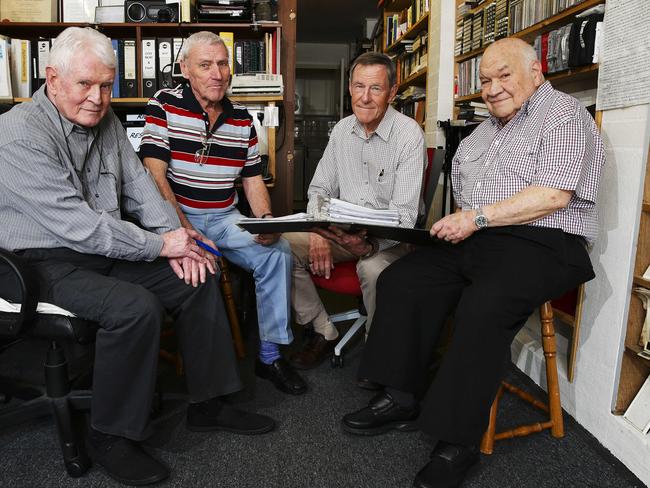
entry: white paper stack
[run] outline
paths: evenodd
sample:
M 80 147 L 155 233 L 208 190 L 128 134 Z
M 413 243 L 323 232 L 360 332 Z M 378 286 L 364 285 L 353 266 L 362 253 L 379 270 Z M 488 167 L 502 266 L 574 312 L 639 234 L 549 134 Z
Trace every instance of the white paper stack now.
M 331 198 L 320 210 L 327 215 L 327 220 L 334 222 L 349 222 L 379 225 L 395 226 L 399 225 L 399 213 L 395 210 L 381 210 L 373 209 L 357 205 L 337 199 Z

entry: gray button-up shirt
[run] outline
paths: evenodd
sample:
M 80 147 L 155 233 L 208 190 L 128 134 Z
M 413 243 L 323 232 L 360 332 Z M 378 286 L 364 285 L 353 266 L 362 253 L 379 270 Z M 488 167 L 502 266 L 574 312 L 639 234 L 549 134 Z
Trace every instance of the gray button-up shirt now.
M 472 134 L 462 141 L 454 157 L 451 174 L 455 201 L 463 210 L 479 208 L 511 197 L 529 186 L 537 186 L 572 191 L 573 195 L 566 207 L 528 224 L 532 226 L 558 228 L 568 233 L 580 235 L 592 243 L 597 234 L 596 198 L 605 157 L 603 143 L 593 119 L 579 101 L 567 94 L 554 90 L 549 82 L 544 82 L 522 106 L 513 119 L 503 126 L 493 117 L 481 123 Z
M 334 128 L 327 146 L 308 189 L 309 200 L 308 211 L 313 211 L 316 194 L 337 198 L 358 205 L 375 209 L 390 209 L 399 211 L 401 227 L 414 227 L 422 204 L 421 193 L 424 171 L 427 161 L 422 130 L 414 120 L 398 112 L 389 106 L 382 120 L 374 133 L 367 137 L 365 130 L 354 115 L 342 119 Z M 379 251 L 395 245 L 395 241 L 379 240 Z
M 160 253 L 163 243 L 160 234 L 180 227 L 180 222 L 172 206 L 162 199 L 153 180 L 143 167 L 132 148 L 120 123 L 111 109 L 96 128 L 88 129 L 77 126 L 61 116 L 46 95 L 44 86 L 34 94 L 32 102 L 20 104 L 0 117 L 0 243 L 0 247 L 10 250 L 65 247 L 83 253 L 134 261 L 155 259 Z M 127 214 L 136 219 L 147 231 L 121 218 Z

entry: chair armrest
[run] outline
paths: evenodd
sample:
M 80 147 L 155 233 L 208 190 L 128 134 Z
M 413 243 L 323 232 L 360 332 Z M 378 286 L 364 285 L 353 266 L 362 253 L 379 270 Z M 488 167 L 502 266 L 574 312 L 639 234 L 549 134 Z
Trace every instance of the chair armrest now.
M 6 263 L 16 276 L 20 289 L 20 299 L 21 309 L 14 319 L 0 322 L 0 335 L 12 338 L 17 337 L 21 332 L 24 325 L 30 323 L 35 317 L 39 294 L 39 284 L 34 272 L 25 263 L 20 257 L 13 253 L 0 249 L 0 264 Z

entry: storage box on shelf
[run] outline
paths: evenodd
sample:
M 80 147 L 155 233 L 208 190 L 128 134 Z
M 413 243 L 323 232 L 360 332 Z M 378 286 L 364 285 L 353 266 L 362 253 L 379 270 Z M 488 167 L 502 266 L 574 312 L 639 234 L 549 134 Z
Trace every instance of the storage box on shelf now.
M 482 53 L 490 43 L 508 35 L 523 39 L 532 45 L 539 44 L 539 53 L 546 52 L 547 42 L 554 42 L 553 32 L 565 27 L 574 21 L 576 15 L 597 5 L 604 4 L 606 0 L 502 0 L 486 1 L 471 9 L 474 3 L 463 0 L 457 0 L 456 37 L 455 55 L 457 85 L 455 91 L 455 102 L 460 103 L 480 99 L 480 84 L 478 80 L 478 70 Z M 571 67 L 552 62 L 544 64 L 546 79 L 558 84 L 570 81 L 583 81 L 586 87 L 596 87 L 598 64 L 592 64 Z M 540 44 L 545 43 L 543 52 Z
M 637 354 L 642 350 L 639 340 L 646 315 L 641 299 L 633 292 L 630 300 L 625 341 L 625 347 L 620 370 L 620 377 L 614 413 L 623 415 L 650 373 L 650 360 Z M 640 287 L 650 289 L 650 280 L 644 279 L 643 275 L 650 264 L 650 164 L 646 165 L 646 171 L 642 207 L 640 211 L 640 219 L 633 282 L 633 287 Z M 648 156 L 650 162 L 650 150 Z

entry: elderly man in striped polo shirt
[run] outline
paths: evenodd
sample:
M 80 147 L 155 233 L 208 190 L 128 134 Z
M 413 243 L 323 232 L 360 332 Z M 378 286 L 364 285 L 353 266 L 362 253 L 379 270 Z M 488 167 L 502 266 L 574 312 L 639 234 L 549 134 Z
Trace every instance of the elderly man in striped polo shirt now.
M 252 235 L 235 226 L 241 215 L 236 208 L 237 194 L 234 183 L 241 175 L 244 193 L 255 216 L 264 218 L 272 215 L 270 198 L 262 178 L 262 166 L 258 148 L 258 140 L 251 116 L 243 105 L 231 101 L 225 95 L 230 79 L 228 51 L 222 39 L 213 33 L 204 31 L 193 34 L 185 40 L 180 53 L 181 70 L 188 83 L 173 89 L 164 89 L 157 92 L 147 105 L 145 126 L 140 147 L 140 157 L 153 176 L 163 197 L 173 204 L 184 228 L 198 231 L 216 244 L 228 260 L 253 273 L 255 279 L 260 340 L 260 350 L 255 369 L 257 375 L 270 381 L 281 391 L 298 396 L 307 390 L 305 382 L 281 356 L 278 345 L 291 343 L 293 339 L 289 321 L 290 314 L 291 256 L 289 245 L 277 235 Z
M 595 277 L 585 245 L 597 237 L 596 198 L 605 158 L 603 144 L 593 119 L 577 99 L 555 90 L 544 78 L 534 49 L 522 40 L 507 38 L 496 42 L 486 49 L 480 65 L 481 94 L 492 116 L 461 142 L 452 164 L 453 189 L 458 211 L 433 224 L 430 235 L 441 239 L 438 245 L 420 249 L 387 268 L 378 280 L 376 321 L 364 352 L 360 373 L 386 387 L 366 407 L 343 417 L 343 428 L 351 434 L 379 434 L 393 429 L 412 430 L 418 427 L 437 441 L 429 462 L 416 476 L 414 486 L 421 488 L 447 488 L 460 486 L 468 470 L 479 461 L 478 445 L 488 423 L 488 413 L 509 360 L 511 340 L 538 306 Z M 453 336 L 432 384 L 428 385 L 427 374 L 437 337 L 449 314 L 455 310 Z M 417 399 L 423 396 L 421 411 Z

